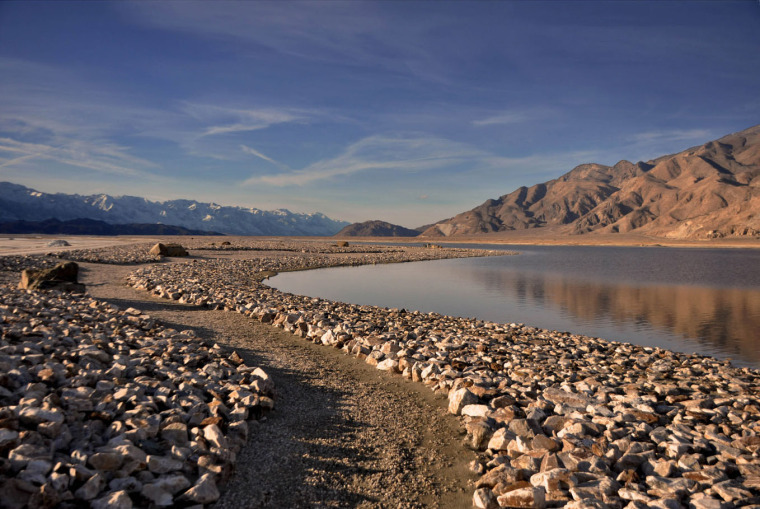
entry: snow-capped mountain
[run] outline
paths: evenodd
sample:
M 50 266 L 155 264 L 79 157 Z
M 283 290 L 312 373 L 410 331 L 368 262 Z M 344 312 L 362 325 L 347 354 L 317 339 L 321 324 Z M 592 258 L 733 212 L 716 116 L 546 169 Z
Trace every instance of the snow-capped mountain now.
M 82 196 L 59 193 L 52 194 L 39 192 L 21 185 L 0 181 L 0 221 L 13 221 L 17 220 L 40 221 L 52 218 L 64 221 L 83 218 L 100 220 L 111 224 L 134 223 L 160 223 L 194 229 L 215 231 L 233 235 L 320 236 L 331 236 L 350 223 L 332 219 L 320 213 L 303 214 L 291 212 L 285 209 L 266 211 L 254 208 L 223 206 L 213 203 L 203 203 L 191 200 L 175 200 L 156 202 L 143 198 L 131 196 L 112 196 L 104 194 Z

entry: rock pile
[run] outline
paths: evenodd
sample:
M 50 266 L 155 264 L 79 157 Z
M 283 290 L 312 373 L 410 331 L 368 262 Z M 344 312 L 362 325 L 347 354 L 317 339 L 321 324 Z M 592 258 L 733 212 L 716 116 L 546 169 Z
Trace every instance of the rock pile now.
M 246 366 L 236 353 L 224 354 L 218 346 L 202 342 L 190 331 L 178 331 L 160 326 L 148 316 L 132 308 L 123 311 L 86 297 L 76 297 L 54 291 L 34 292 L 2 287 L 0 306 L 0 507 L 77 507 L 112 508 L 183 506 L 202 506 L 219 499 L 218 485 L 227 479 L 240 447 L 247 439 L 250 424 L 273 407 L 273 382 L 263 370 Z
M 466 445 L 480 454 L 472 469 L 481 476 L 474 485 L 473 504 L 480 508 L 516 507 L 621 508 L 720 508 L 760 505 L 760 372 L 734 368 L 726 361 L 512 324 L 500 324 L 434 314 L 347 304 L 282 293 L 257 282 L 272 271 L 378 261 L 387 255 L 365 255 L 346 258 L 310 253 L 253 260 L 213 260 L 169 266 L 153 266 L 133 273 L 130 284 L 163 297 L 238 312 L 289 331 L 309 341 L 338 348 L 380 369 L 415 380 L 449 397 L 449 411 L 461 416 L 467 432 Z M 413 260 L 418 254 L 406 253 Z
M 25 269 L 37 269 L 50 268 L 54 266 L 58 263 L 58 260 L 38 255 L 10 255 L 6 256 L 0 256 L 0 272 L 15 272 L 19 273 Z
M 60 258 L 80 262 L 85 262 L 109 264 L 124 265 L 149 263 L 161 261 L 161 256 L 150 254 L 151 244 L 133 244 L 135 245 L 113 246 L 101 248 L 68 250 L 51 253 L 50 256 L 54 256 Z

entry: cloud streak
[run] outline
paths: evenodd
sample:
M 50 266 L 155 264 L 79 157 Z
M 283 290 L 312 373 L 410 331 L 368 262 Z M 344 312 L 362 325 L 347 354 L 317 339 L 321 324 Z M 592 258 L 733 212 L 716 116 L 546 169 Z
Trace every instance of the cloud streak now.
M 351 145 L 341 154 L 334 158 L 319 161 L 300 170 L 274 175 L 253 176 L 244 182 L 248 185 L 257 184 L 266 184 L 274 186 L 303 186 L 317 181 L 371 171 L 416 172 L 436 168 L 443 168 L 464 162 L 478 155 L 479 151 L 462 144 L 438 138 L 428 137 L 408 137 L 375 135 L 363 139 Z
M 369 172 L 416 173 L 433 170 L 438 172 L 455 171 L 458 177 L 496 170 L 506 170 L 516 173 L 523 173 L 568 171 L 575 165 L 591 161 L 597 153 L 592 151 L 577 151 L 565 153 L 532 155 L 523 157 L 504 157 L 458 142 L 447 139 L 421 135 L 406 136 L 373 135 L 350 145 L 338 156 L 316 162 L 302 169 L 271 175 L 257 175 L 245 180 L 244 185 L 257 185 L 264 184 L 276 187 L 305 186 L 319 181 Z
M 471 121 L 472 125 L 478 127 L 500 125 L 506 125 L 521 124 L 545 118 L 556 114 L 556 112 L 548 107 L 535 107 L 535 108 L 504 111 L 487 117 L 482 119 Z
M 705 141 L 713 135 L 709 129 L 677 130 L 664 130 L 643 132 L 632 135 L 629 139 L 634 142 L 639 143 L 661 142 L 684 141 Z
M 527 114 L 516 112 L 506 112 L 501 114 L 493 116 L 480 120 L 473 121 L 472 124 L 476 126 L 488 126 L 492 125 L 515 124 L 525 122 L 528 118 Z
M 158 108 L 134 104 L 133 99 L 110 90 L 102 90 L 67 69 L 0 56 L 0 72 L 3 76 L 0 98 L 0 137 L 4 137 L 0 152 L 16 155 L 0 161 L 4 168 L 33 164 L 35 159 L 53 161 L 73 167 L 114 175 L 147 177 L 149 168 L 165 174 L 172 170 L 134 154 L 147 144 L 173 144 L 181 151 L 177 155 L 227 161 L 240 160 L 239 143 L 233 136 L 290 123 L 305 124 L 316 118 L 324 118 L 325 113 L 317 110 L 276 107 L 251 107 L 234 103 L 221 105 L 187 100 L 173 100 Z M 288 166 L 269 160 L 283 170 L 289 170 Z
M 321 2 L 303 1 L 284 4 L 277 2 L 227 2 L 223 9 L 211 8 L 204 3 L 188 2 L 180 5 L 172 2 L 157 3 L 148 7 L 138 2 L 118 5 L 122 12 L 141 25 L 206 37 L 213 40 L 224 39 L 259 50 L 263 47 L 277 54 L 302 60 L 333 64 L 380 68 L 435 81 L 443 80 L 451 69 L 438 62 L 436 54 L 425 41 L 441 23 L 433 17 L 413 20 L 408 16 L 369 2 Z
M 149 173 L 134 167 L 153 168 L 158 166 L 149 161 L 138 158 L 126 153 L 124 147 L 100 145 L 74 140 L 66 140 L 62 146 L 53 146 L 42 144 L 21 142 L 10 138 L 0 138 L 0 152 L 15 154 L 22 154 L 10 160 L 3 162 L 0 167 L 10 167 L 34 158 L 41 158 L 55 161 L 67 165 L 99 172 L 123 176 L 140 177 L 151 177 Z
M 288 166 L 273 159 L 265 155 L 259 151 L 251 147 L 244 145 L 240 145 L 241 150 L 246 153 L 252 155 L 261 159 L 277 166 L 285 170 L 291 170 Z
M 205 104 L 185 103 L 182 108 L 183 112 L 195 119 L 205 126 L 197 138 L 265 129 L 274 125 L 289 123 L 306 123 L 314 113 L 306 110 L 268 108 L 254 109 L 236 108 Z

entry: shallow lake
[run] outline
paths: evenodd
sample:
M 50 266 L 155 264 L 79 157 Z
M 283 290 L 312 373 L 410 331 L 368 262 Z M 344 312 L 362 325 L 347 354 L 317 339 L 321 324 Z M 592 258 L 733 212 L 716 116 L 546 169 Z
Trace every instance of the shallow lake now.
M 281 291 L 339 301 L 479 318 L 500 323 L 516 323 L 691 353 L 698 353 L 731 359 L 734 365 L 760 368 L 760 249 L 725 249 L 547 246 L 473 246 L 469 247 L 520 251 L 520 255 L 325 269 L 279 274 L 268 283 Z

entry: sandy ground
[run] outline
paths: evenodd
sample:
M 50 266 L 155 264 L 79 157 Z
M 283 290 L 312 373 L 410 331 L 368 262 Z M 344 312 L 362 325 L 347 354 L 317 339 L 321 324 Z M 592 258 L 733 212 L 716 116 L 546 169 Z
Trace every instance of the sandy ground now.
M 760 239 L 748 238 L 731 238 L 708 240 L 676 240 L 635 234 L 579 235 L 554 235 L 550 232 L 530 230 L 475 236 L 430 238 L 352 237 L 344 239 L 350 242 L 368 242 L 458 244 L 564 245 L 613 246 L 688 247 L 707 248 L 760 248 Z M 61 235 L 0 235 L 0 255 L 14 255 L 41 254 L 72 249 L 88 249 L 139 243 L 172 242 L 181 242 L 189 237 L 182 236 L 170 237 L 148 236 L 117 236 L 111 237 L 99 236 Z M 334 237 L 292 237 L 301 241 L 322 242 L 336 242 Z M 233 241 L 238 237 L 231 236 L 219 237 L 192 237 L 210 242 Z M 67 247 L 48 247 L 48 243 L 55 240 L 66 240 L 71 245 Z M 276 237 L 257 237 L 257 239 L 276 239 Z
M 116 245 L 126 245 L 138 243 L 159 242 L 159 237 L 141 236 L 92 236 L 70 235 L 0 235 L 0 255 L 19 255 L 53 253 L 64 250 L 79 249 L 90 249 L 106 247 Z M 56 240 L 66 240 L 71 246 L 57 247 L 48 247 L 49 243 Z
M 437 396 L 424 386 L 384 373 L 339 351 L 313 344 L 276 328 L 261 324 L 236 313 L 209 310 L 154 297 L 124 285 L 124 277 L 135 268 L 82 263 L 80 280 L 86 284 L 89 294 L 118 306 L 138 308 L 177 330 L 192 329 L 200 336 L 236 350 L 249 364 L 263 367 L 274 379 L 277 386 L 276 408 L 265 422 L 261 423 L 239 456 L 235 472 L 216 507 L 304 507 L 416 508 L 421 507 L 459 508 L 471 506 L 471 488 L 466 483 L 475 476 L 466 467 L 476 455 L 462 447 L 463 431 L 457 419 L 446 412 L 446 397 Z

